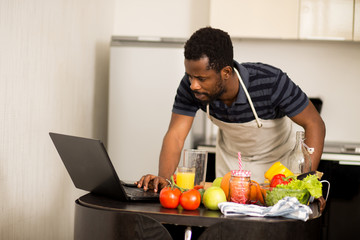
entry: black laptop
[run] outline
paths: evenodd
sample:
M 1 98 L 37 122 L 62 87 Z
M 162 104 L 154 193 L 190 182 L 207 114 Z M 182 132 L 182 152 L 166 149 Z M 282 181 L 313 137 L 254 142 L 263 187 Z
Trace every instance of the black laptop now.
M 137 188 L 135 184 L 127 183 L 120 180 L 114 168 L 104 145 L 101 140 L 92 139 L 73 136 L 49 132 L 49 134 L 67 170 L 75 186 L 80 189 L 88 191 L 95 194 L 105 196 L 123 201 L 159 201 L 159 194 L 149 190 L 145 192 L 141 189 Z

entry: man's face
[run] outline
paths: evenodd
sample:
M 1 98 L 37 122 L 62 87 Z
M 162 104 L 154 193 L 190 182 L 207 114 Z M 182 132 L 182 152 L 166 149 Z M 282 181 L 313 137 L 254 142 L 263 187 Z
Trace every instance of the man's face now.
M 222 80 L 220 73 L 216 73 L 216 71 L 212 69 L 208 69 L 208 59 L 209 58 L 205 57 L 198 60 L 189 60 L 185 59 L 185 69 L 190 81 L 191 85 L 190 87 L 194 94 L 197 99 L 206 104 L 215 100 L 222 96 L 226 91 L 225 85 Z

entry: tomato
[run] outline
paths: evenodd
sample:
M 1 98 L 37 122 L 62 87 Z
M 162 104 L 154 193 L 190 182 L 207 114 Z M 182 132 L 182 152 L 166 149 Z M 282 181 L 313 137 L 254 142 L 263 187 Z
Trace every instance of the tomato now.
M 195 189 L 191 189 L 182 193 L 180 197 L 180 205 L 186 210 L 193 210 L 197 209 L 200 205 L 201 201 L 201 195 L 199 191 Z
M 166 208 L 176 208 L 179 204 L 181 192 L 178 188 L 164 187 L 160 192 L 159 198 L 160 200 L 161 205 Z

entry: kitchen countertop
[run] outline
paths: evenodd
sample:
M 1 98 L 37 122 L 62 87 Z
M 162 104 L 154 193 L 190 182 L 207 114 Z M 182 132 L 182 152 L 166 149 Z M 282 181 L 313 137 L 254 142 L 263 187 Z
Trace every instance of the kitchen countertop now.
M 360 143 L 338 142 L 326 142 L 324 146 L 324 148 L 321 160 L 339 161 L 340 164 L 355 165 L 360 165 Z M 210 153 L 215 153 L 216 151 L 215 145 L 211 144 L 199 144 L 197 148 L 199 149 L 208 151 Z

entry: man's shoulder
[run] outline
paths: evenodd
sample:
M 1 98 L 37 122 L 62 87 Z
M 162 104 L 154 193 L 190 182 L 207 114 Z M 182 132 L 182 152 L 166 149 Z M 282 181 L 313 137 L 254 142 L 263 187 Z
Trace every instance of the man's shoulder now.
M 242 66 L 249 71 L 250 74 L 262 74 L 260 73 L 277 76 L 281 71 L 282 70 L 272 65 L 263 63 L 261 62 L 245 62 L 240 64 Z

